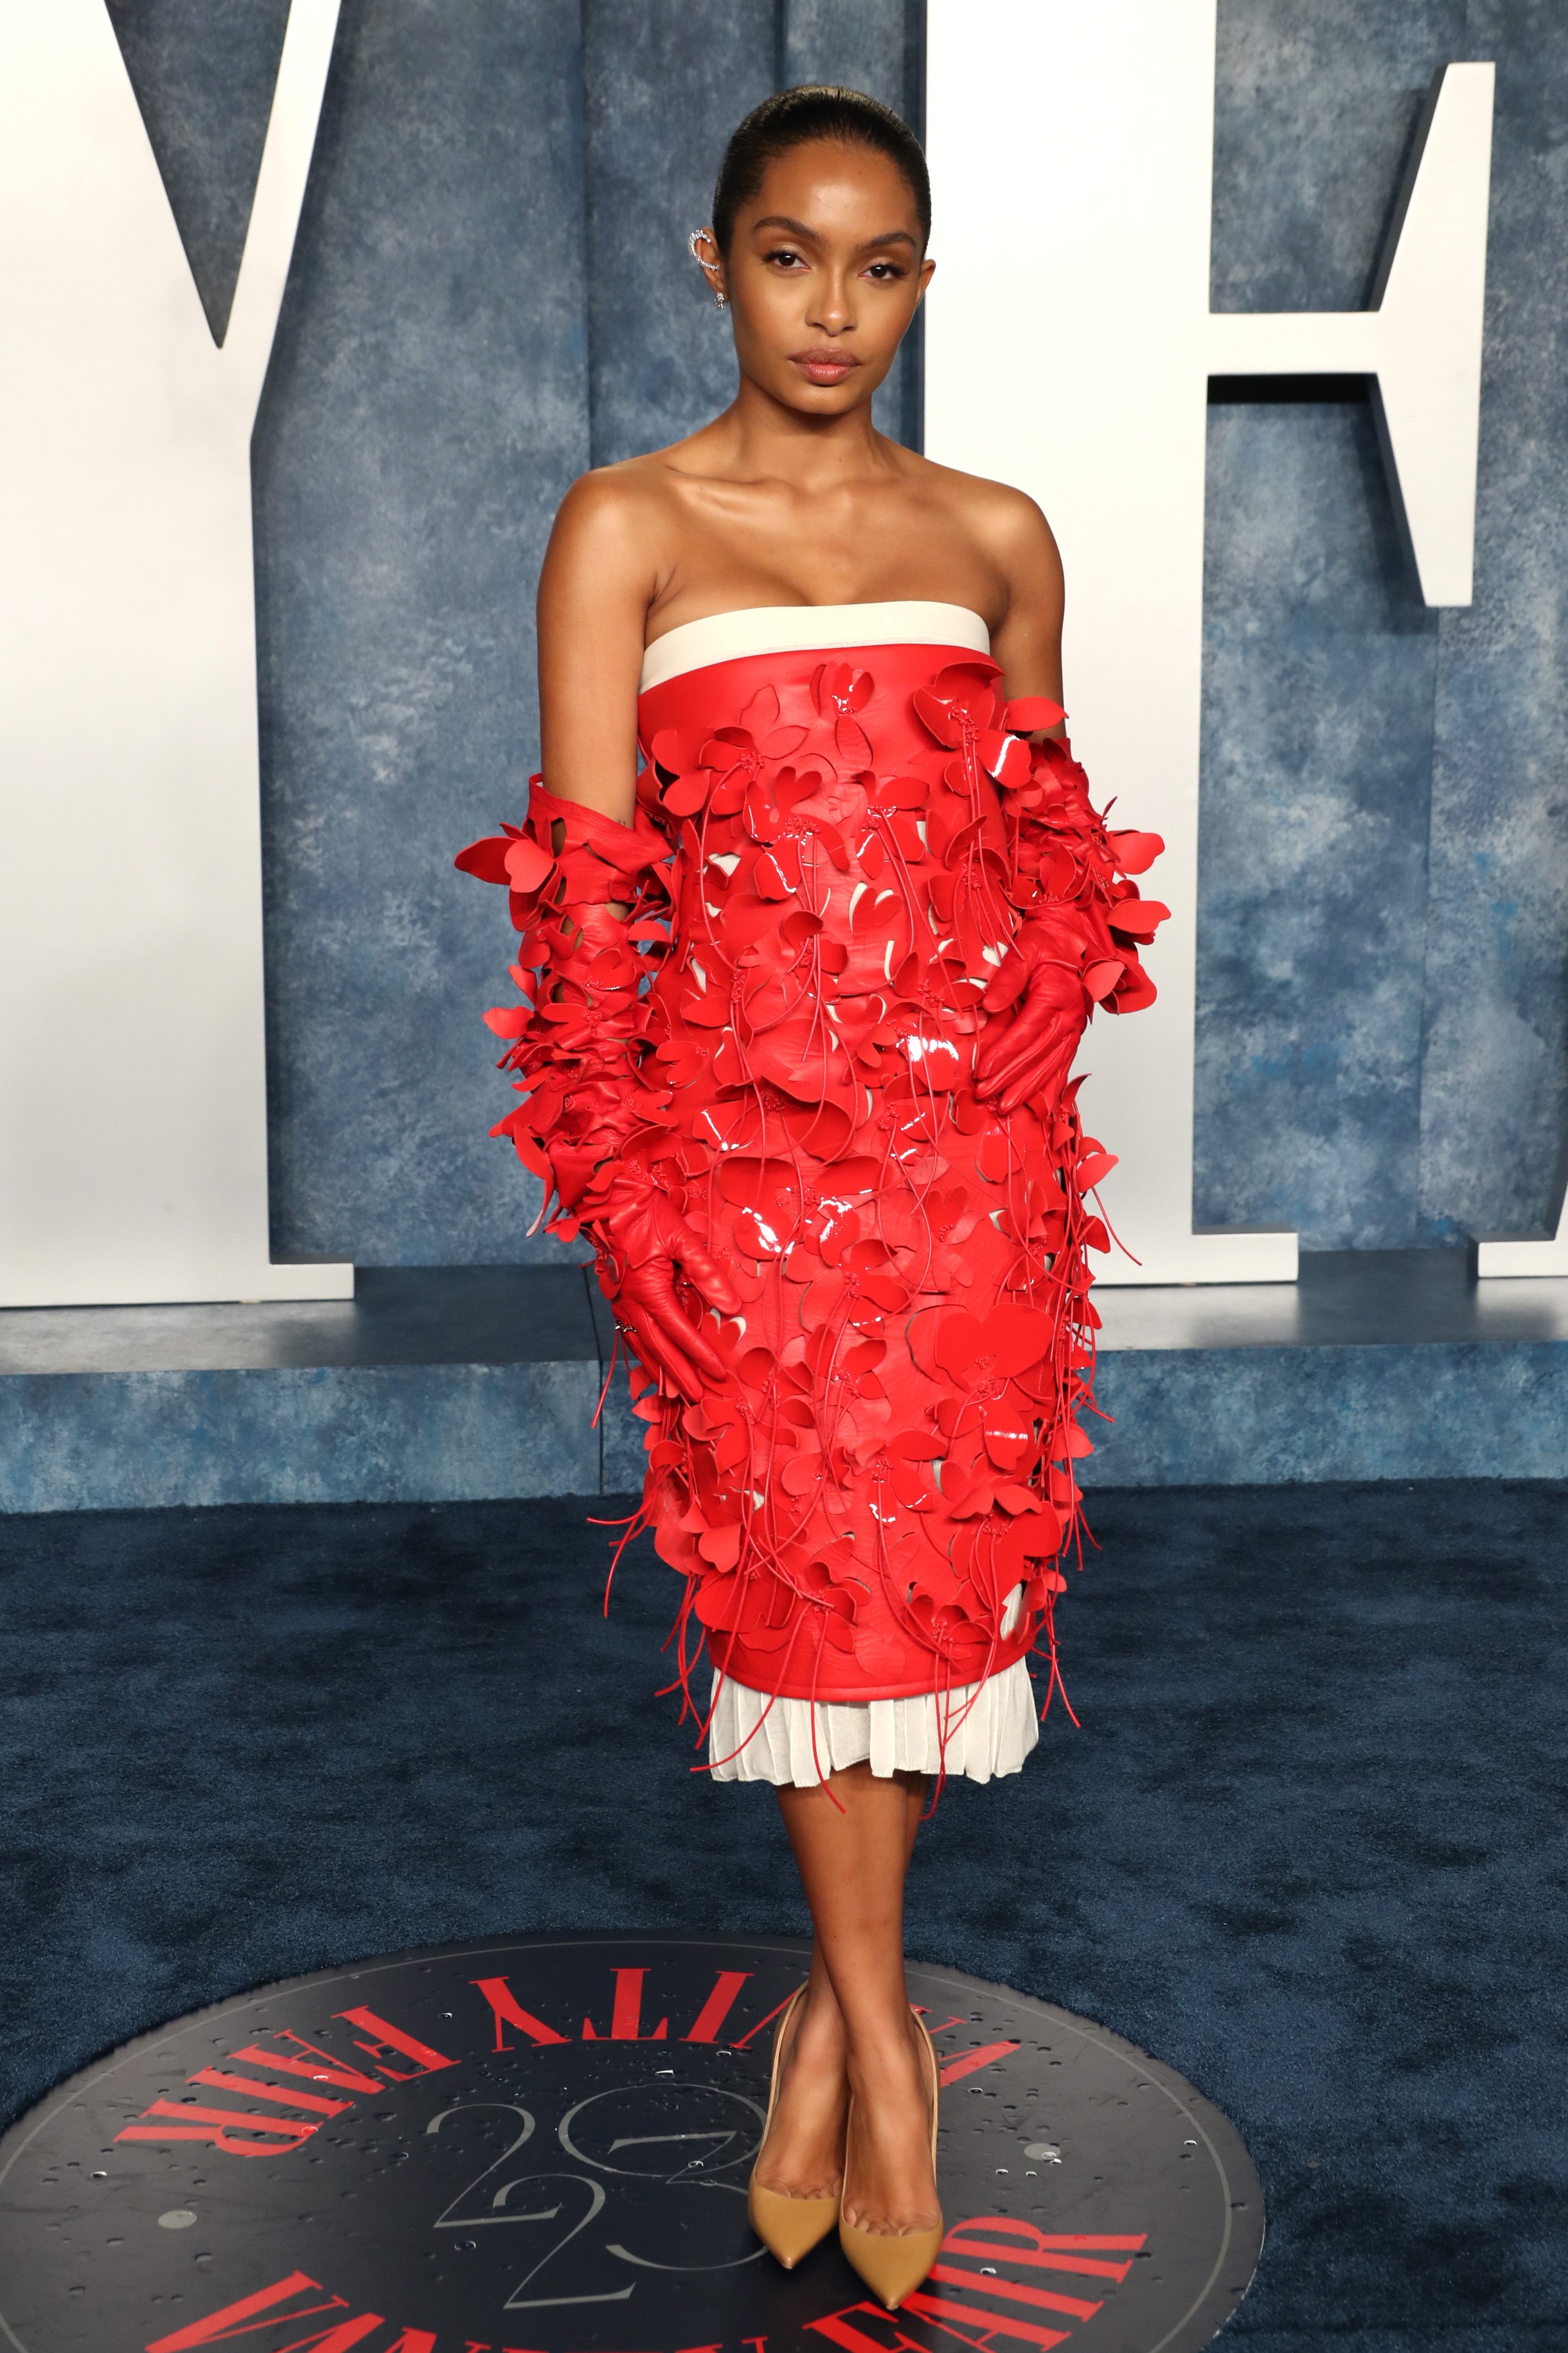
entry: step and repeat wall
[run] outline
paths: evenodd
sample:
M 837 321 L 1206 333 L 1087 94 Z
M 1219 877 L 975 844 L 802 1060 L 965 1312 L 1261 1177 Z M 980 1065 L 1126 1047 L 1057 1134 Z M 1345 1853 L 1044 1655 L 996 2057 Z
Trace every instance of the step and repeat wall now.
M 526 1238 L 538 1192 L 488 1130 L 507 1101 L 479 1016 L 500 989 L 510 934 L 500 905 L 451 871 L 454 849 L 521 808 L 538 742 L 531 602 L 552 509 L 574 475 L 688 432 L 730 396 L 729 334 L 687 255 L 727 132 L 768 90 L 804 79 L 848 80 L 925 121 L 925 10 L 899 0 L 348 0 L 336 25 L 251 449 L 265 1002 L 265 1151 L 272 1255 L 385 1266 L 556 1258 L 556 1245 Z M 1192 1205 L 1196 1226 L 1281 1229 L 1308 1249 L 1417 1247 L 1555 1224 L 1568 1113 L 1568 16 L 1556 0 L 1218 0 L 1209 299 L 1215 312 L 1357 312 L 1374 300 L 1435 75 L 1472 60 L 1496 66 L 1472 604 L 1441 609 L 1422 600 L 1363 378 L 1216 378 L 1208 391 L 1203 553 Z M 289 16 L 285 0 L 109 0 L 107 13 L 212 336 L 227 333 Z M 1018 129 L 1045 198 L 1073 203 L 1066 92 L 1046 80 Z M 918 336 L 879 401 L 884 428 L 918 446 L 927 410 Z M 82 995 L 76 1091 L 113 1050 L 113 968 Z M 964 21 L 976 59 L 1008 89 L 1007 9 L 976 7 Z M 930 333 L 940 329 L 944 196 L 938 141 Z M 999 316 L 989 367 L 1008 367 L 1010 321 Z M 1122 818 L 1139 823 L 1136 783 L 1118 776 Z M 20 41 L 28 10 L 7 0 L 5 39 Z

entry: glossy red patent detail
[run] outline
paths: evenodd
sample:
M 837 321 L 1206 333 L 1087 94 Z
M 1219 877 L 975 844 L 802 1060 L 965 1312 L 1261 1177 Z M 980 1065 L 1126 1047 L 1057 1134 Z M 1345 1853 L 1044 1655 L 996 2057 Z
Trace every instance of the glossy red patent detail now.
M 929 1693 L 984 1679 L 1043 1641 L 1056 1683 L 1053 1602 L 1078 1525 L 1096 1328 L 1087 1251 L 1109 1240 L 1083 1198 L 1114 1161 L 1083 1129 L 1069 1066 L 1093 1010 L 1131 1011 L 1154 998 L 1137 953 L 1166 913 L 1127 879 L 1158 854 L 1157 836 L 1108 833 L 1067 744 L 1027 740 L 1060 715 L 1043 697 L 1003 704 L 994 661 L 937 647 L 878 646 L 829 655 L 762 655 L 707 666 L 643 694 L 637 823 L 629 830 L 534 787 L 527 828 L 474 846 L 458 863 L 511 887 L 521 1001 L 489 1016 L 527 1098 L 500 1127 L 557 1198 L 550 1231 L 590 1234 L 628 1345 L 649 1460 L 641 1519 L 688 1587 L 678 1635 L 683 1683 L 696 1663 L 693 1612 L 719 1664 L 752 1689 L 831 1702 Z M 1000 1632 L 1008 1595 L 1025 1587 L 1016 1630 Z

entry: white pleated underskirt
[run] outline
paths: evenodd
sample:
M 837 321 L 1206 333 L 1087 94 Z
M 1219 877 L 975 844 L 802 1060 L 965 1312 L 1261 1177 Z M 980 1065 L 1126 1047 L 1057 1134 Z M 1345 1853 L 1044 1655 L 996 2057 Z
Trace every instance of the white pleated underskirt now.
M 1040 1738 L 1033 1685 L 1023 1659 L 980 1683 L 954 1688 L 948 1693 L 849 1703 L 817 1703 L 759 1693 L 716 1672 L 708 1750 L 712 1779 L 814 1786 L 828 1773 L 868 1760 L 874 1775 L 886 1778 L 901 1771 L 962 1776 L 982 1783 L 1017 1771 Z
M 712 1779 L 722 1781 L 763 1780 L 775 1785 L 815 1786 L 829 1773 L 868 1760 L 874 1776 L 888 1778 L 900 1771 L 961 1776 L 981 1782 L 1018 1771 L 1040 1738 L 1033 1687 L 1025 1659 L 978 1683 L 954 1687 L 946 1693 L 861 1702 L 817 1703 L 767 1694 L 714 1672 L 708 1753 Z M 998 1632 L 1005 1641 L 1014 1632 L 1025 1592 L 1021 1583 L 1006 1598 Z

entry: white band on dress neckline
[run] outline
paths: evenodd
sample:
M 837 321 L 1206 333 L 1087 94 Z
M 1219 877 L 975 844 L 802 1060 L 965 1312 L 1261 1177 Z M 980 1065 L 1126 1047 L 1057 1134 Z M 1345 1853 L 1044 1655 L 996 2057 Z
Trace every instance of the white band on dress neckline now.
M 678 626 L 655 640 L 645 649 L 638 691 L 642 693 L 678 676 L 726 660 L 761 654 L 819 650 L 880 644 L 931 644 L 990 655 L 989 630 L 981 617 L 966 607 L 942 602 L 901 599 L 858 604 L 751 607 L 718 614 Z

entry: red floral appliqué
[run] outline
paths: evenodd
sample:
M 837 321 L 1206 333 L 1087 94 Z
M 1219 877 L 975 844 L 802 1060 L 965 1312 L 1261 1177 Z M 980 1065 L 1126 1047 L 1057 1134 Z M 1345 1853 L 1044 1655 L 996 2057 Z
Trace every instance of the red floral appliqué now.
M 534 784 L 526 825 L 472 845 L 458 866 L 510 890 L 519 1000 L 489 1015 L 522 1100 L 499 1127 L 545 1187 L 549 1231 L 590 1239 L 626 1346 L 650 1462 L 639 1525 L 688 1586 L 675 1639 L 683 1687 L 701 1646 L 752 1688 L 820 1701 L 951 1691 L 1042 1645 L 1058 1685 L 1053 1607 L 1066 1554 L 1077 1556 L 1096 1326 L 1088 1252 L 1110 1244 L 1086 1198 L 1115 1161 L 1083 1128 L 1070 1065 L 1094 1010 L 1135 1011 L 1155 996 L 1138 955 L 1169 911 L 1138 893 L 1159 837 L 1107 830 L 1066 743 L 1031 740 L 1063 716 L 1043 698 L 1003 703 L 994 662 L 881 646 L 832 658 L 760 656 L 687 673 L 642 696 L 637 822 L 622 828 Z

